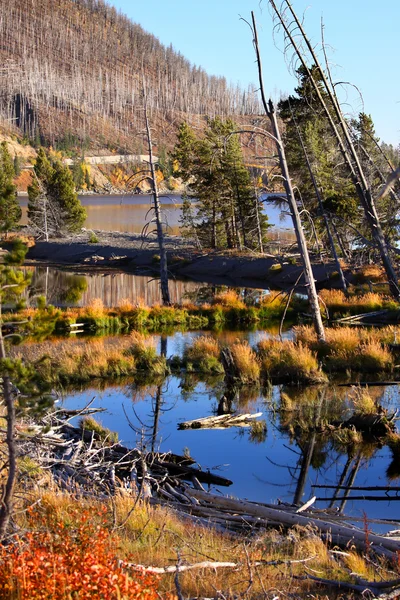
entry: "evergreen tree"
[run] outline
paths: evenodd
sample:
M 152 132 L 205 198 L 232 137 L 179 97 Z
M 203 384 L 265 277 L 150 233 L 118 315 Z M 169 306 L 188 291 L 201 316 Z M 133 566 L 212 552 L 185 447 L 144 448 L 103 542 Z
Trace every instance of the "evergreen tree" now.
M 285 125 L 284 143 L 289 169 L 299 197 L 309 214 L 322 241 L 327 244 L 325 224 L 320 214 L 320 210 L 312 180 L 307 167 L 299 135 L 303 141 L 313 173 L 323 200 L 323 208 L 332 215 L 338 215 L 341 220 L 335 222 L 342 241 L 345 245 L 350 245 L 352 236 L 344 221 L 357 225 L 359 220 L 358 202 L 346 169 L 343 164 L 336 142 L 332 135 L 328 120 L 322 111 L 314 89 L 309 81 L 305 69 L 301 66 L 297 72 L 299 79 L 299 85 L 295 90 L 295 95 L 281 101 L 278 106 L 279 114 Z M 321 77 L 319 71 L 313 66 L 311 70 L 314 79 L 320 85 Z M 321 84 L 320 91 L 329 108 L 330 102 Z M 309 223 L 304 219 L 304 226 L 311 230 Z
M 59 160 L 51 161 L 44 150 L 40 147 L 34 169 L 35 178 L 32 185 L 28 187 L 29 200 L 28 205 L 28 215 L 29 221 L 40 237 L 47 239 L 52 236 L 59 236 L 65 233 L 72 233 L 78 231 L 82 226 L 86 218 L 86 211 L 82 206 L 75 190 L 75 186 L 72 174 L 69 168 L 62 164 Z
M 256 197 L 248 171 L 244 164 L 239 138 L 235 133 L 236 128 L 234 122 L 230 120 L 223 121 L 219 118 L 211 119 L 204 138 L 199 139 L 185 122 L 181 126 L 178 135 L 178 142 L 172 155 L 177 173 L 188 186 L 188 190 L 183 207 L 182 225 L 189 235 L 194 235 L 201 245 L 215 249 L 248 247 L 255 249 L 259 246 L 267 227 L 267 222 L 261 211 L 261 206 Z
M 20 220 L 21 216 L 21 209 L 19 205 L 16 186 L 13 184 L 14 172 L 13 162 L 8 150 L 6 141 L 1 143 L 0 150 L 0 228 L 2 232 L 7 232 L 14 228 Z

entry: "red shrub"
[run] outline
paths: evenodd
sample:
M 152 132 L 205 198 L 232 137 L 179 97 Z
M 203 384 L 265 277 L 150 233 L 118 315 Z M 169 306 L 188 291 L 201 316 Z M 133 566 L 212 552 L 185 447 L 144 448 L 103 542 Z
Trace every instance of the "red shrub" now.
M 59 521 L 50 515 L 44 516 L 37 514 L 33 515 L 38 531 L 27 535 L 6 547 L 0 545 L 0 599 L 37 600 L 89 600 L 154 600 L 158 598 L 157 589 L 157 580 L 155 576 L 139 572 L 127 573 L 120 566 L 108 532 L 103 523 L 99 525 L 87 511 L 83 511 L 79 514 L 75 510 L 71 517 L 71 524 Z

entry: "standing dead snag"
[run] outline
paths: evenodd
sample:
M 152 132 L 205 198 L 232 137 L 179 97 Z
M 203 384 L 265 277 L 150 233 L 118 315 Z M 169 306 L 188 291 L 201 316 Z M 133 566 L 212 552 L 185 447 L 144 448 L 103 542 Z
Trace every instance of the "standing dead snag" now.
M 291 181 L 284 148 L 277 120 L 275 108 L 271 99 L 267 102 L 264 90 L 261 60 L 259 49 L 257 32 L 254 12 L 252 12 L 252 17 L 254 44 L 257 60 L 260 88 L 263 106 L 267 116 L 271 123 L 273 136 L 276 146 L 285 189 L 290 209 L 297 242 L 301 257 L 309 302 L 312 314 L 313 321 L 318 340 L 325 341 L 325 332 L 322 320 L 316 288 L 306 240 Z
M 149 122 L 147 111 L 147 97 L 145 87 L 143 83 L 144 110 L 146 133 L 148 147 L 150 174 L 149 180 L 150 180 L 152 188 L 153 202 L 153 207 L 155 216 L 157 236 L 160 254 L 160 281 L 162 301 L 164 305 L 170 305 L 170 298 L 168 280 L 167 255 L 165 246 L 161 212 L 156 175 L 153 154 L 153 147 Z
M 285 9 L 279 10 L 273 0 L 268 0 L 284 31 L 286 38 L 296 53 L 302 65 L 322 107 L 337 142 L 345 163 L 348 167 L 351 178 L 361 204 L 375 244 L 380 254 L 383 265 L 387 275 L 391 291 L 394 297 L 398 299 L 400 295 L 397 276 L 390 258 L 387 245 L 382 230 L 372 194 L 350 135 L 349 129 L 334 91 L 330 85 L 302 25 L 288 0 L 284 3 L 288 9 L 293 19 L 293 23 L 288 23 Z M 331 111 L 321 94 L 319 87 L 306 63 L 303 51 L 295 39 L 293 33 L 294 29 L 293 24 L 300 34 L 310 54 L 313 63 L 317 68 L 326 91 L 338 125 L 336 124 Z

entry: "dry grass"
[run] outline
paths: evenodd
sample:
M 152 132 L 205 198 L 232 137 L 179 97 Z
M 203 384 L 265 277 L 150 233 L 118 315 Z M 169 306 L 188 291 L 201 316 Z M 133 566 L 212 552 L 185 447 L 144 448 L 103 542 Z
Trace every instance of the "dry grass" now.
M 220 348 L 217 340 L 211 336 L 200 336 L 195 338 L 195 339 L 190 347 L 185 348 L 185 355 L 186 359 L 194 362 L 198 362 L 207 357 L 219 358 L 220 352 Z
M 249 345 L 247 341 L 236 341 L 230 348 L 235 366 L 242 383 L 253 383 L 258 381 L 260 376 L 260 362 L 256 354 Z
M 220 305 L 229 308 L 243 309 L 247 307 L 245 304 L 239 297 L 237 293 L 233 290 L 229 290 L 216 295 L 215 296 L 212 303 L 215 305 Z
M 271 338 L 260 341 L 257 347 L 258 354 L 261 360 L 262 369 L 268 377 L 284 380 L 311 382 L 317 382 L 324 381 L 325 378 L 319 369 L 318 362 L 315 353 L 303 343 L 288 341 L 281 341 Z
M 56 518 L 69 529 L 75 526 L 74 520 L 81 510 L 89 511 L 93 516 L 93 527 L 104 518 L 103 506 L 106 506 L 111 538 L 120 559 L 143 565 L 163 566 L 176 564 L 178 552 L 184 562 L 194 563 L 206 560 L 235 562 L 240 566 L 236 569 L 208 569 L 189 571 L 180 575 L 179 579 L 184 597 L 214 597 L 216 589 L 221 590 L 221 598 L 245 598 L 249 600 L 276 596 L 278 590 L 287 590 L 295 597 L 306 597 L 309 593 L 315 598 L 326 598 L 326 590 L 321 591 L 316 585 L 297 576 L 304 574 L 304 564 L 290 564 L 289 561 L 309 558 L 308 567 L 318 571 L 318 576 L 345 581 L 349 579 L 349 568 L 373 580 L 376 575 L 360 555 L 348 550 L 343 564 L 330 554 L 327 547 L 314 530 L 295 527 L 287 533 L 273 529 L 265 530 L 251 538 L 232 537 L 195 524 L 191 521 L 180 517 L 170 509 L 139 503 L 132 512 L 132 497 L 115 497 L 114 508 L 107 503 L 81 499 L 51 490 L 38 490 L 30 495 L 30 502 L 40 499 L 40 511 L 53 522 Z M 163 575 L 160 582 L 159 597 L 166 598 L 168 594 L 176 594 L 174 575 Z M 29 513 L 22 512 L 17 515 L 18 525 L 25 530 L 34 530 L 35 524 L 30 518 Z M 265 564 L 259 567 L 247 567 L 255 561 L 279 561 L 277 566 Z M 127 520 L 122 527 L 113 530 L 113 521 L 117 526 Z
M 94 318 L 99 318 L 105 316 L 105 308 L 103 302 L 100 298 L 93 298 L 85 308 L 85 312 L 87 316 Z
M 388 308 L 392 309 L 399 308 L 399 305 L 394 302 L 392 298 L 382 294 L 370 292 L 360 295 L 355 295 L 345 296 L 342 290 L 321 290 L 319 294 L 324 303 L 328 308 L 330 315 L 356 314 L 376 311 L 384 308 Z
M 379 329 L 356 328 L 348 327 L 326 328 L 326 343 L 319 343 L 313 328 L 306 326 L 301 326 L 294 329 L 297 342 L 304 344 L 317 353 L 318 357 L 326 367 L 333 371 L 342 371 L 349 370 L 378 372 L 391 370 L 394 365 L 394 360 L 390 350 L 383 345 L 393 341 L 395 334 L 394 328 L 390 327 Z

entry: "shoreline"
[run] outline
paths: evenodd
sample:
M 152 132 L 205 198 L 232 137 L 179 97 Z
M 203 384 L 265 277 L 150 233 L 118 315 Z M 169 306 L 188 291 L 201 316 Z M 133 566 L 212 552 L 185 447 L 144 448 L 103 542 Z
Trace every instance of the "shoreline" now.
M 227 252 L 203 251 L 196 250 L 190 242 L 179 236 L 165 236 L 168 260 L 168 267 L 172 277 L 219 285 L 265 289 L 269 288 L 287 290 L 293 287 L 302 271 L 301 265 L 285 261 L 279 256 L 254 254 L 240 255 Z M 40 241 L 30 248 L 26 258 L 26 264 L 51 266 L 56 268 L 77 267 L 81 271 L 117 271 L 139 275 L 150 271 L 157 275 L 158 271 L 158 245 L 156 240 L 144 243 L 140 234 L 100 231 L 94 230 L 98 242 L 90 244 L 86 230 L 72 238 L 55 239 L 48 242 Z M 332 277 L 335 270 L 333 263 L 313 263 L 313 271 L 318 287 L 335 287 L 336 281 Z M 301 292 L 306 291 L 301 278 L 296 289 Z

